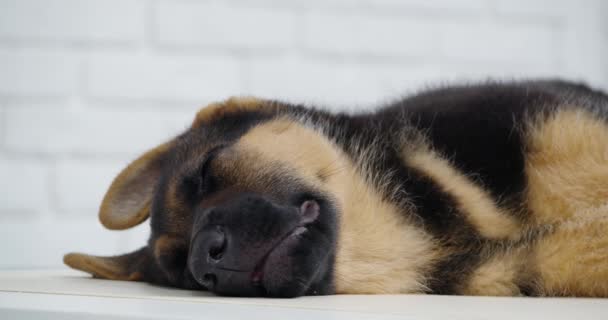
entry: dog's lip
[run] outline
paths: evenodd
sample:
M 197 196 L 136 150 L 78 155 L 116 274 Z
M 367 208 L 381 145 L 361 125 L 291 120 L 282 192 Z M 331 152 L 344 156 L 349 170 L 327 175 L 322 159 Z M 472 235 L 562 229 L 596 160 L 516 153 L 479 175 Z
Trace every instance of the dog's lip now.
M 307 227 L 303 226 L 299 226 L 289 233 L 275 246 L 266 254 L 264 256 L 256 266 L 253 271 L 251 276 L 251 280 L 254 286 L 259 288 L 265 291 L 263 284 L 264 276 L 264 271 L 268 257 L 276 250 L 285 245 L 287 245 L 293 240 L 297 241 L 297 237 L 308 231 Z
M 263 285 L 264 275 L 264 271 L 268 257 L 276 250 L 283 246 L 288 245 L 294 241 L 297 241 L 298 237 L 308 231 L 308 225 L 316 221 L 320 213 L 320 206 L 315 200 L 307 200 L 300 205 L 299 212 L 301 219 L 299 224 L 276 244 L 276 245 L 269 250 L 258 263 L 251 274 L 251 281 L 254 286 L 260 289 L 261 293 L 265 293 L 266 291 Z

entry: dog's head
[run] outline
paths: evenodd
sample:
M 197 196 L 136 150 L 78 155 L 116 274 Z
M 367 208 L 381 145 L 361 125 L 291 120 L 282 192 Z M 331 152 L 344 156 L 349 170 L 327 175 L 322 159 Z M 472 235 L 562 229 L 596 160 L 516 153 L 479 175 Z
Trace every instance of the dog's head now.
M 333 292 L 333 272 L 336 248 L 340 202 L 334 188 L 328 185 L 331 175 L 339 171 L 342 156 L 330 142 L 308 127 L 299 124 L 283 109 L 296 107 L 250 98 L 233 99 L 210 105 L 199 112 L 190 128 L 178 137 L 147 152 L 132 163 L 115 178 L 101 205 L 100 220 L 108 229 L 127 229 L 150 218 L 152 230 L 148 245 L 135 252 L 115 257 L 100 257 L 81 254 L 68 254 L 64 260 L 68 265 L 102 278 L 145 281 L 185 288 L 206 289 L 219 294 L 253 296 L 259 295 L 288 297 L 309 294 L 327 294 Z

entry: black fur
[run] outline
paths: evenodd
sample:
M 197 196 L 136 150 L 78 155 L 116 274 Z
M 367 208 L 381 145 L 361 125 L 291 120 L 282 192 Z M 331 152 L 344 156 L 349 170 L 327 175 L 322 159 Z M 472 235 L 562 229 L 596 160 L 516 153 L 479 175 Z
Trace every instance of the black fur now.
M 187 265 L 192 235 L 207 227 L 199 217 L 221 209 L 220 223 L 234 226 L 250 217 L 258 219 L 249 224 L 241 223 L 239 231 L 233 234 L 235 243 L 263 243 L 262 238 L 274 235 L 270 242 L 275 243 L 296 223 L 288 218 L 292 209 L 304 200 L 313 198 L 326 213 L 310 227 L 307 236 L 288 258 L 298 267 L 292 270 L 300 282 L 278 283 L 272 292 L 264 293 L 275 296 L 294 296 L 306 294 L 329 294 L 333 292 L 333 266 L 338 228 L 337 213 L 330 199 L 298 180 L 297 175 L 278 166 L 272 180 L 273 197 L 263 198 L 234 191 L 232 201 L 205 207 L 201 205 L 200 181 L 210 181 L 204 194 L 227 188 L 235 181 L 224 181 L 208 172 L 206 161 L 209 151 L 219 146 L 229 146 L 255 125 L 279 116 L 289 116 L 299 122 L 303 119 L 319 128 L 357 164 L 363 164 L 370 183 L 383 182 L 375 186 L 386 200 L 400 206 L 407 220 L 417 224 L 453 252 L 433 267 L 428 285 L 431 293 L 444 294 L 458 293 L 476 267 L 483 261 L 485 248 L 506 246 L 510 243 L 485 239 L 466 219 L 464 213 L 459 211 L 454 198 L 429 177 L 404 163 L 402 153 L 407 139 L 424 135 L 433 148 L 452 161 L 456 168 L 483 186 L 498 203 L 522 221 L 529 219 L 523 195 L 526 184 L 524 168 L 525 136 L 520 127 L 530 117 L 549 114 L 557 108 L 572 105 L 588 109 L 605 116 L 608 109 L 608 96 L 583 85 L 554 80 L 443 87 L 427 91 L 395 101 L 375 111 L 353 115 L 331 113 L 304 106 L 275 101 L 264 103 L 282 106 L 272 111 L 245 111 L 223 115 L 208 125 L 193 128 L 175 139 L 171 150 L 163 160 L 163 171 L 151 209 L 151 247 L 159 236 L 170 234 L 182 240 L 183 246 L 159 257 L 144 274 L 148 281 L 181 287 L 202 289 L 200 275 L 195 275 Z M 181 209 L 170 208 L 166 197 L 170 184 L 178 180 L 178 200 L 183 205 Z M 239 285 L 215 290 L 220 293 L 254 295 L 261 293 L 250 288 L 239 293 Z M 237 201 L 257 204 L 250 211 L 232 208 Z M 524 279 L 520 285 L 522 294 L 533 295 L 535 290 Z M 256 255 L 247 258 L 251 260 L 261 259 Z M 364 159 L 361 150 L 368 150 Z M 204 247 L 205 253 L 211 249 Z
M 333 115 L 317 111 L 306 111 L 314 120 L 329 124 L 327 132 L 356 161 L 360 155 L 356 152 L 362 148 L 372 149 L 377 158 L 365 160 L 373 162 L 374 174 L 380 176 L 389 171 L 395 171 L 391 182 L 392 188 L 400 188 L 417 209 L 414 214 L 423 221 L 423 227 L 452 248 L 454 254 L 438 264 L 430 277 L 429 287 L 432 293 L 445 294 L 457 293 L 458 288 L 481 261 L 481 251 L 486 241 L 464 219 L 450 195 L 444 192 L 427 177 L 406 166 L 396 154 L 402 142 L 400 135 L 411 127 L 425 134 L 434 148 L 450 159 L 455 166 L 469 177 L 473 177 L 490 192 L 494 199 L 499 199 L 499 205 L 512 209 L 518 219 L 526 220 L 528 215 L 522 194 L 526 185 L 524 170 L 524 158 L 525 142 L 520 126 L 527 119 L 536 115 L 549 114 L 560 106 L 574 105 L 605 114 L 608 109 L 608 96 L 585 85 L 555 80 L 503 83 L 491 82 L 479 85 L 445 87 L 428 91 L 396 101 L 377 111 L 351 116 L 343 114 Z M 532 295 L 534 290 L 522 283 L 522 293 Z M 404 208 L 404 215 L 412 213 Z

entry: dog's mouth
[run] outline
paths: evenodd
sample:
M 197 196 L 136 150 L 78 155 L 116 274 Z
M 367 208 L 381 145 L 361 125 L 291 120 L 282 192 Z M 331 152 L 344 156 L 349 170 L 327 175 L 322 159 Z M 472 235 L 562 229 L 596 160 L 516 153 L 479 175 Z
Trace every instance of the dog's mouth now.
M 309 225 L 317 220 L 320 213 L 320 205 L 314 200 L 306 200 L 300 205 L 299 212 L 301 221 L 293 230 L 289 232 L 273 247 L 269 250 L 257 264 L 251 274 L 251 283 L 258 292 L 259 296 L 264 296 L 268 295 L 268 290 L 264 282 L 274 281 L 277 279 L 266 279 L 266 274 L 275 267 L 274 263 L 284 264 L 289 262 L 284 260 L 289 259 L 288 254 L 297 244 L 301 238 L 308 230 Z

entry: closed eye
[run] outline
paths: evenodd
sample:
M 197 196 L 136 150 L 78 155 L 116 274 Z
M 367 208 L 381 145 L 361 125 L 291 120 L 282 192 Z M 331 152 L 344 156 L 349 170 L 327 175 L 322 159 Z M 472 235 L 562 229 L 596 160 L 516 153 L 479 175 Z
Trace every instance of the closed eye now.
M 206 156 L 199 169 L 198 173 L 197 194 L 202 195 L 207 194 L 213 191 L 215 182 L 211 173 L 211 164 L 213 160 L 217 154 L 224 146 L 220 145 L 215 147 L 208 152 Z

